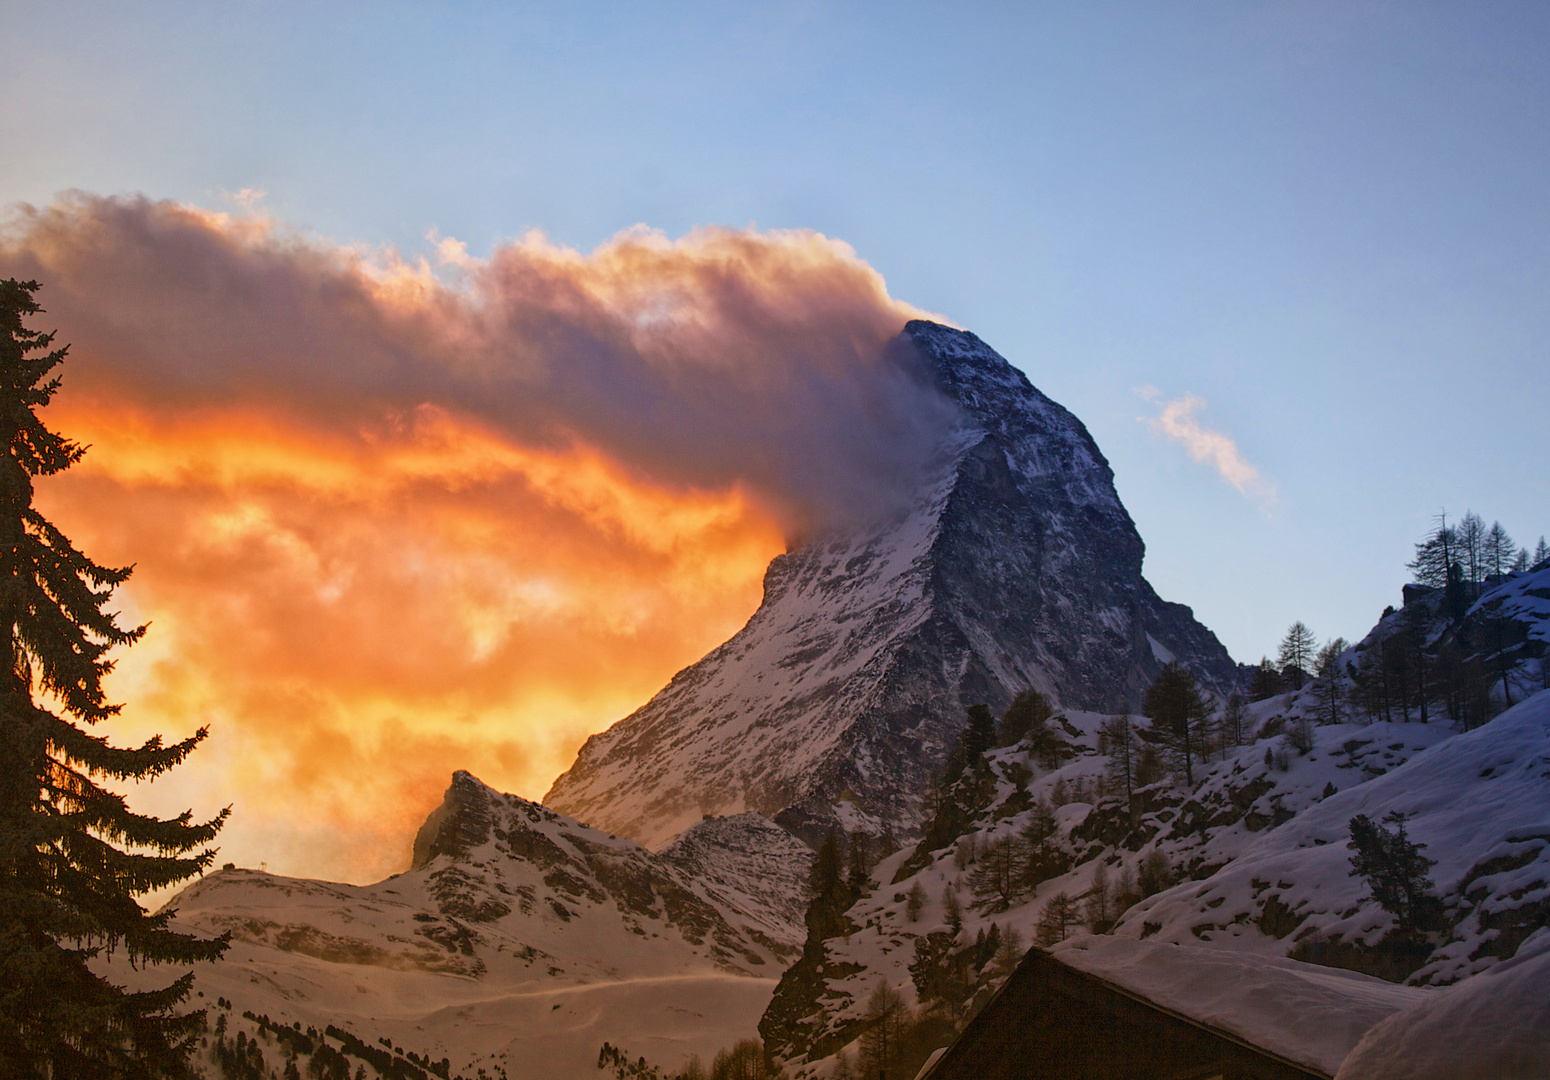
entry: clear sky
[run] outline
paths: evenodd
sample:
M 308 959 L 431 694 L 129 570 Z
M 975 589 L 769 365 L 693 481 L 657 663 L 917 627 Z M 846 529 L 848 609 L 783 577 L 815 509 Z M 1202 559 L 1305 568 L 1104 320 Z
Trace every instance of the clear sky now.
M 601 4 L 99 3 L 10 1 L 0 51 L 0 203 L 46 204 L 66 188 L 235 209 L 234 192 L 260 191 L 266 213 L 318 238 L 420 254 L 432 234 L 460 239 L 476 257 L 532 228 L 584 252 L 639 223 L 676 237 L 699 225 L 815 230 L 851 244 L 897 298 L 974 330 L 1085 421 L 1114 467 L 1119 490 L 1149 547 L 1145 572 L 1164 598 L 1190 604 L 1239 660 L 1256 661 L 1298 617 L 1323 637 L 1359 637 L 1398 596 L 1411 546 L 1439 510 L 1475 510 L 1529 547 L 1550 528 L 1550 362 L 1550 7 L 1540 3 Z

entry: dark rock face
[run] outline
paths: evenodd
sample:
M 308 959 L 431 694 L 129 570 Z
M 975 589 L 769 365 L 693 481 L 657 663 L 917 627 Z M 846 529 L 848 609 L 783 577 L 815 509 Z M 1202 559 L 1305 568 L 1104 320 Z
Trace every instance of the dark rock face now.
M 454 774 L 442 804 L 430 814 L 417 832 L 413 846 L 411 869 L 420 870 L 436 856 L 463 857 L 490 838 L 491 814 L 487 796 L 488 789 L 468 772 L 459 769 Z
M 970 333 L 915 320 L 898 340 L 900 355 L 955 402 L 964 416 L 909 508 L 870 529 L 816 540 L 771 562 L 762 607 L 734 638 L 679 675 L 646 706 L 588 742 L 544 800 L 561 811 L 654 847 L 708 812 L 759 811 L 812 842 L 833 829 L 910 836 L 919 826 L 918 794 L 962 727 L 966 706 L 983 701 L 999 712 L 1020 689 L 1036 687 L 1066 707 L 1104 712 L 1133 708 L 1164 662 L 1176 658 L 1193 668 L 1207 687 L 1225 691 L 1236 684 L 1237 669 L 1220 643 L 1181 605 L 1163 602 L 1140 574 L 1145 546 L 1115 492 L 1112 471 L 1080 421 L 1036 390 L 1019 371 Z

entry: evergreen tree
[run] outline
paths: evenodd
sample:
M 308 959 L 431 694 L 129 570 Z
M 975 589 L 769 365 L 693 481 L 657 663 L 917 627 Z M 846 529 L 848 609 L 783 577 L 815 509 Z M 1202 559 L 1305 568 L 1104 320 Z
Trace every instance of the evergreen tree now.
M 203 1012 L 177 1013 L 191 989 L 192 972 L 157 991 L 127 993 L 90 969 L 88 960 L 120 947 L 136 965 L 214 960 L 226 949 L 226 938 L 205 941 L 167 929 L 171 911 L 147 914 L 134 897 L 188 879 L 209 865 L 215 853 L 207 848 L 227 814 L 196 824 L 188 812 L 168 821 L 135 813 L 101 782 L 151 779 L 179 764 L 206 735 L 205 729 L 168 747 L 157 736 L 138 748 L 119 748 L 83 729 L 118 714 L 120 706 L 107 702 L 100 681 L 112 667 L 107 651 L 140 639 L 145 627 L 123 628 L 104 606 L 131 571 L 96 565 L 32 507 L 33 477 L 57 474 L 82 458 L 84 448 L 48 430 L 33 411 L 47 404 L 61 383 L 48 374 L 65 359 L 67 348 L 49 349 L 54 335 L 27 330 L 21 320 L 42 310 L 33 300 L 37 282 L 0 281 L 0 425 L 6 453 L 0 459 L 0 607 L 8 660 L 0 682 L 0 1043 L 13 1076 L 155 1077 L 181 1075 Z
M 1026 876 L 1029 887 L 1035 887 L 1040 882 L 1065 871 L 1065 861 L 1056 843 L 1058 832 L 1058 822 L 1048 800 L 1041 798 L 1034 803 L 1027 824 L 1023 827 L 1022 837 L 1026 844 Z
M 1420 854 L 1425 845 L 1409 841 L 1406 831 L 1407 815 L 1396 811 L 1384 816 L 1383 823 L 1394 827 L 1388 830 L 1374 823 L 1365 815 L 1357 815 L 1349 821 L 1352 872 L 1367 881 L 1372 899 L 1395 916 L 1400 932 L 1417 931 L 1440 904 L 1429 892 L 1435 886 L 1427 875 L 1436 862 Z
M 989 707 L 982 703 L 969 707 L 967 716 L 968 722 L 961 738 L 965 767 L 972 767 L 986 752 L 996 746 L 995 721 Z
M 845 913 L 858 897 L 845 875 L 844 858 L 839 839 L 832 833 L 826 836 L 815 855 L 809 874 L 809 882 L 811 898 L 806 917 L 810 940 L 822 940 L 843 935 L 849 930 L 850 925 Z
M 1166 748 L 1184 773 L 1188 784 L 1193 785 L 1193 763 L 1200 758 L 1209 712 L 1193 673 L 1187 668 L 1175 661 L 1166 665 L 1147 690 L 1143 702 L 1143 713 L 1154 722 L 1146 737 Z
M 1156 747 L 1148 742 L 1143 742 L 1136 757 L 1135 772 L 1135 785 L 1137 789 L 1145 788 L 1164 778 L 1165 771 Z
M 1133 870 L 1129 866 L 1124 866 L 1114 890 L 1113 905 L 1113 915 L 1116 920 L 1142 898 Z
M 1300 690 L 1307 675 L 1313 670 L 1315 662 L 1316 638 L 1312 631 L 1300 620 L 1296 620 L 1289 628 L 1280 645 L 1278 660 L 1283 676 L 1290 683 L 1292 690 Z
M 1141 861 L 1136 881 L 1136 885 L 1142 897 L 1150 896 L 1162 891 L 1172 885 L 1172 870 L 1166 857 L 1161 851 L 1153 849 Z
M 1036 755 L 1042 752 L 1042 736 L 1047 736 L 1047 725 L 1054 711 L 1047 698 L 1037 690 L 1027 689 L 1018 694 L 1001 718 L 998 729 L 998 742 L 1003 746 L 1013 745 L 1032 735 L 1033 750 Z
M 848 878 L 847 883 L 852 896 L 859 898 L 870 891 L 869 871 L 872 865 L 869 859 L 867 838 L 858 832 L 850 837 L 848 860 Z
M 943 901 L 945 919 L 955 934 L 961 930 L 963 925 L 963 914 L 956 887 L 949 883 L 944 886 Z
M 1547 546 L 1546 538 L 1542 535 L 1539 539 L 1535 550 L 1530 558 L 1530 569 L 1541 567 L 1550 561 L 1550 546 Z
M 1010 976 L 1019 966 L 1025 955 L 1025 950 L 1021 933 L 1016 927 L 1009 927 L 1001 936 L 992 963 L 991 970 L 994 975 L 1000 977 Z
M 968 710 L 968 722 L 948 756 L 941 775 L 927 792 L 928 821 L 920 843 L 910 858 L 899 867 L 897 881 L 930 863 L 930 853 L 942 849 L 967 832 L 995 795 L 995 778 L 983 753 L 995 747 L 995 720 L 986 705 L 975 705 Z

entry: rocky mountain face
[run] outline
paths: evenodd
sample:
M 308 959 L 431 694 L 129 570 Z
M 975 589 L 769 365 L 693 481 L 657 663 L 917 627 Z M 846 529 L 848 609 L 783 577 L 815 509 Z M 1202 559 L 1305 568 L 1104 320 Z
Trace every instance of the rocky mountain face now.
M 962 727 L 967 705 L 983 702 L 1000 711 L 1019 690 L 1034 686 L 1067 707 L 1107 712 L 1134 706 L 1163 663 L 1176 658 L 1191 666 L 1208 686 L 1226 690 L 1238 676 L 1223 646 L 1183 606 L 1162 601 L 1141 575 L 1144 545 L 1114 489 L 1112 471 L 1083 425 L 973 334 L 917 320 L 904 330 L 898 351 L 959 408 L 962 417 L 908 506 L 873 526 L 817 538 L 771 562 L 762 605 L 740 633 L 677 677 L 644 707 L 589 741 L 544 799 L 556 809 L 655 848 L 707 813 L 757 811 L 812 842 L 834 829 L 908 837 L 919 827 L 919 793 Z

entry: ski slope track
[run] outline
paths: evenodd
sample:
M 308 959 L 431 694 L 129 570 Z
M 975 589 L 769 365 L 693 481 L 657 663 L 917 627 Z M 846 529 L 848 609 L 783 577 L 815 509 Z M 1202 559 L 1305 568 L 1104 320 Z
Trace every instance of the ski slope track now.
M 813 843 L 830 830 L 908 836 L 919 828 L 919 793 L 963 725 L 967 705 L 983 702 L 1000 711 L 1019 690 L 1034 686 L 1069 708 L 1112 711 L 1135 705 L 1167 657 L 1177 656 L 1216 688 L 1230 687 L 1236 671 L 1225 649 L 1185 606 L 1163 602 L 1141 575 L 1144 544 L 1116 493 L 1110 467 L 1078 418 L 1034 389 L 1025 376 L 971 333 L 916 320 L 908 324 L 894 352 L 956 404 L 962 416 L 909 505 L 871 527 L 820 537 L 774 560 L 766 573 L 763 603 L 741 632 L 675 678 L 642 708 L 590 740 L 544 798 L 546 805 L 654 848 L 707 815 L 757 811 Z

